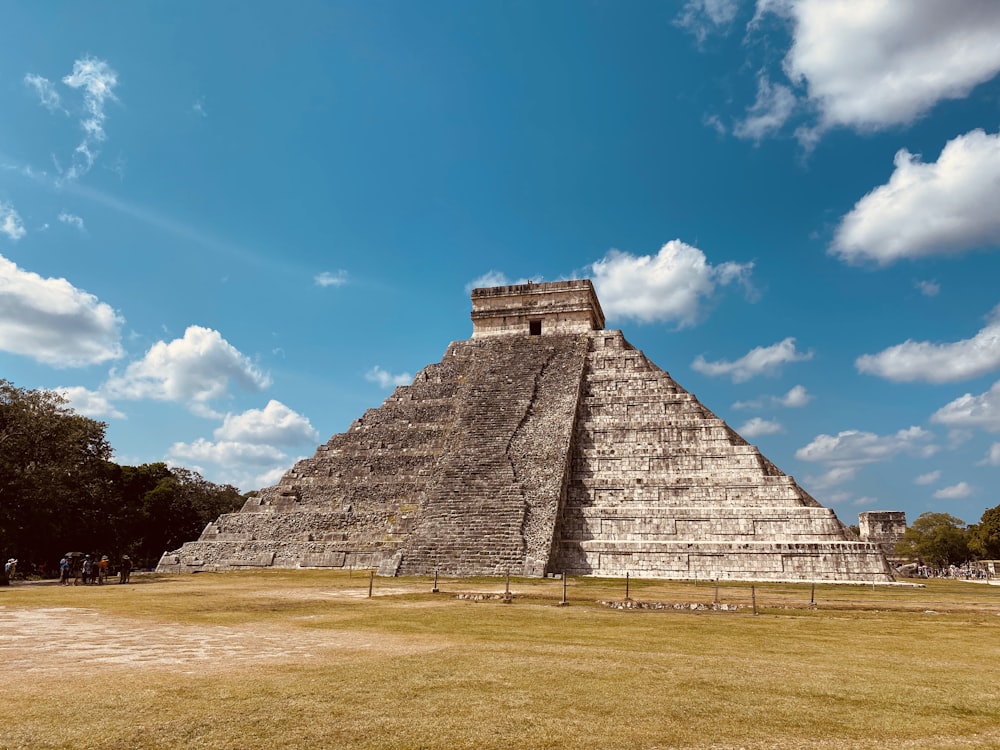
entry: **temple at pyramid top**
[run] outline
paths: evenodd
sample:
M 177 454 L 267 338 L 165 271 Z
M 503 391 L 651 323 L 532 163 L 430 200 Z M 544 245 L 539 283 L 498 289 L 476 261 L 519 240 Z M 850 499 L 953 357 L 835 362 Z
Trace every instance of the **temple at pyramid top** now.
M 580 333 L 605 329 L 605 318 L 591 281 L 587 279 L 541 283 L 533 283 L 474 289 L 472 295 L 473 338 L 511 334 L 542 335 Z
M 248 567 L 377 569 L 381 575 L 586 575 L 729 580 L 890 582 L 894 576 L 879 545 L 856 540 L 839 519 L 635 347 L 617 330 L 604 330 L 604 315 L 589 279 L 475 289 L 472 293 L 472 338 L 450 343 L 441 360 L 423 367 L 410 385 L 400 386 L 379 407 L 364 411 L 346 432 L 335 435 L 283 475 L 278 484 L 249 495 L 241 511 L 224 515 L 206 527 L 200 538 L 162 556 L 160 572 L 239 569 Z

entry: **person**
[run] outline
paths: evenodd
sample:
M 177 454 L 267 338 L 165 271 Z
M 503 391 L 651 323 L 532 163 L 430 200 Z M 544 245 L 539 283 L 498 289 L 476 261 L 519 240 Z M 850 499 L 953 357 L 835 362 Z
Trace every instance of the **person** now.
M 86 555 L 83 561 L 81 575 L 82 583 L 85 585 L 92 582 L 93 567 L 90 555 Z
M 14 558 L 10 558 L 5 565 L 5 569 L 4 567 L 6 577 L 9 582 L 13 582 L 16 571 L 17 560 Z
M 122 584 L 128 583 L 132 565 L 129 555 L 123 555 L 119 573 L 119 583 Z
M 103 555 L 97 564 L 97 579 L 98 583 L 103 585 L 106 580 L 108 572 L 109 563 L 107 555 Z
M 60 584 L 65 585 L 69 585 L 70 571 L 70 565 L 69 561 L 66 557 L 62 557 L 59 563 L 60 577 Z

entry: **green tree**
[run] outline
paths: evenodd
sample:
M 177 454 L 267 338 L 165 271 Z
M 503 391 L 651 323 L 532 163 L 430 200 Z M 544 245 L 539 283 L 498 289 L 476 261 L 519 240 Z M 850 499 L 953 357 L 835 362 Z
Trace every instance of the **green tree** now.
M 979 559 L 989 559 L 993 560 L 1000 559 L 1000 505 L 984 512 L 979 523 L 969 527 L 969 548 Z
M 54 573 L 56 561 L 69 550 L 109 555 L 114 561 L 128 553 L 139 567 L 155 565 L 162 553 L 198 537 L 207 523 L 224 513 L 238 509 L 245 500 L 234 486 L 211 484 L 196 472 L 159 463 L 123 467 L 110 461 L 112 450 L 105 438 L 106 424 L 75 414 L 60 395 L 47 391 L 21 389 L 0 378 L 0 558 L 18 557 L 22 571 L 31 563 L 45 563 Z
M 906 531 L 896 546 L 896 555 L 940 567 L 945 567 L 952 564 L 961 564 L 969 559 L 968 533 L 964 521 L 949 514 L 928 512 L 920 515 Z
M 181 468 L 172 468 L 144 495 L 136 529 L 137 534 L 134 546 L 134 556 L 140 565 L 151 566 L 156 564 L 162 553 L 178 548 L 185 542 L 197 539 L 207 524 L 223 514 L 238 510 L 246 500 L 232 485 L 217 485 L 204 479 L 199 473 Z
M 67 406 L 64 398 L 51 391 L 22 389 L 5 380 L 0 380 L 0 555 L 17 557 L 24 562 L 49 560 L 64 545 L 71 542 L 74 530 L 83 531 L 91 522 L 85 514 L 102 505 L 106 495 L 106 469 L 112 450 L 105 438 L 106 424 L 76 414 Z

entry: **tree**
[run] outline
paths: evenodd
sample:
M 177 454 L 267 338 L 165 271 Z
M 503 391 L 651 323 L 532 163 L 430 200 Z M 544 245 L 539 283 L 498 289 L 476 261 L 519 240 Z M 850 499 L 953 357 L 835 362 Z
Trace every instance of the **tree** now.
M 896 546 L 896 555 L 941 567 L 960 564 L 969 559 L 968 533 L 964 521 L 946 513 L 928 512 L 920 515 L 906 531 Z
M 185 542 L 197 539 L 207 524 L 222 514 L 237 511 L 246 500 L 232 485 L 217 485 L 204 479 L 199 473 L 181 468 L 172 468 L 142 497 L 133 555 L 140 565 L 151 566 L 158 561 L 163 552 L 178 548 Z
M 195 472 L 158 463 L 122 467 L 110 461 L 112 450 L 105 438 L 106 424 L 75 414 L 62 397 L 50 391 L 24 390 L 0 378 L 0 558 L 18 557 L 26 571 L 31 563 L 43 563 L 54 573 L 58 559 L 69 550 L 108 555 L 115 560 L 128 553 L 139 567 L 155 565 L 162 553 L 198 537 L 205 525 L 223 513 L 237 510 L 245 501 L 235 487 L 210 483 Z
M 1000 505 L 984 512 L 979 523 L 971 526 L 969 530 L 969 549 L 981 559 L 1000 559 Z
M 105 438 L 106 424 L 76 414 L 67 406 L 64 398 L 51 391 L 22 389 L 5 380 L 0 380 L 0 554 L 17 557 L 25 562 L 50 558 L 65 543 L 64 539 L 74 526 L 85 527 L 88 521 L 82 514 L 85 509 L 93 508 L 105 489 L 106 467 L 111 455 L 111 449 Z

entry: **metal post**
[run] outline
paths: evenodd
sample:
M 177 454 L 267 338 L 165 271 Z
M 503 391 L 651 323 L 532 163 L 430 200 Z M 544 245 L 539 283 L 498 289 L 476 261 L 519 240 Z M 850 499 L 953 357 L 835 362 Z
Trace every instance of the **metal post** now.
M 368 598 L 372 598 L 373 590 L 374 570 L 370 570 L 370 577 L 368 594 Z
M 815 606 L 815 583 L 813 583 L 811 589 L 810 606 Z
M 432 593 L 439 593 L 438 582 L 438 571 L 439 570 L 435 569 L 434 576 L 434 584 L 432 589 Z
M 719 580 L 717 576 L 715 579 L 715 583 L 714 604 L 717 606 L 719 603 Z
M 626 575 L 626 584 L 625 599 L 626 601 L 630 600 L 629 589 L 629 573 L 627 570 Z
M 757 607 L 755 591 L 755 587 L 753 584 L 751 589 L 752 593 L 752 600 L 753 614 L 756 615 L 758 614 Z
M 503 600 L 506 603 L 510 603 L 512 600 L 512 596 L 510 590 L 510 574 L 508 569 L 506 576 L 506 583 L 505 592 Z
M 567 594 L 566 575 L 564 571 L 562 574 L 562 601 L 559 603 L 564 606 L 568 604 L 567 598 Z

